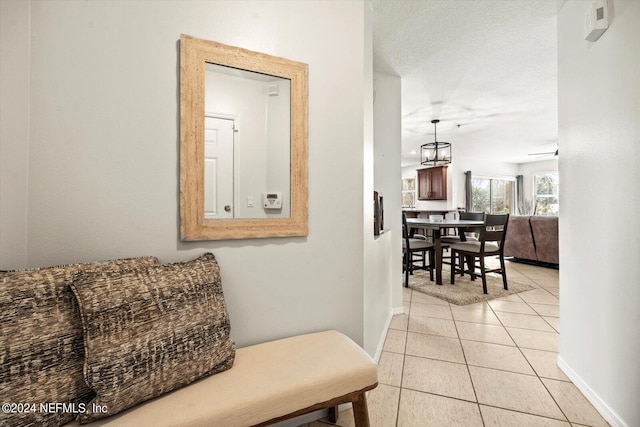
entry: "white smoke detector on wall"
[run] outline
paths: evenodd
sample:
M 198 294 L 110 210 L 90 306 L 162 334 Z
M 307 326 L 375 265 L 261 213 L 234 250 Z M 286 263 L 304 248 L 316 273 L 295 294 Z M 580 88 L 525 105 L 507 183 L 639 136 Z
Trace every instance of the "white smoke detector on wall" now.
M 609 27 L 608 16 L 608 4 L 607 0 L 599 0 L 592 3 L 586 13 L 585 20 L 585 40 L 592 42 L 596 42 Z

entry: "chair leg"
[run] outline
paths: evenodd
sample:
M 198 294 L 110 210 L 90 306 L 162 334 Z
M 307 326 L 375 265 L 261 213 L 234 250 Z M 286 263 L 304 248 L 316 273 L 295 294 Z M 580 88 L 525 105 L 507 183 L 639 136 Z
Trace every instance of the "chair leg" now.
M 473 256 L 469 256 L 467 259 L 469 269 L 469 273 L 472 281 L 475 281 L 476 277 L 475 270 L 475 257 Z
M 481 279 L 482 277 L 483 293 L 487 294 L 486 273 L 486 268 L 484 263 L 484 259 L 482 256 L 480 259 Z
M 357 427 L 369 427 L 370 425 L 367 403 L 366 399 L 366 395 L 363 391 L 358 397 L 352 404 L 353 408 L 355 425 Z
M 476 277 L 475 272 L 475 257 L 470 255 L 466 257 L 467 269 L 468 267 L 467 273 L 471 276 L 471 280 L 475 280 Z
M 414 265 L 415 261 L 414 254 L 415 256 L 414 252 L 409 252 L 409 264 L 408 262 L 409 275 L 413 275 Z
M 409 254 L 408 251 L 405 255 L 405 287 L 407 287 L 408 289 L 409 273 Z
M 508 290 L 507 280 L 505 264 L 503 255 L 499 255 L 501 267 L 501 272 L 503 280 L 503 286 L 505 290 Z
M 435 266 L 434 259 L 434 251 L 433 249 L 429 251 L 429 269 L 430 281 L 433 281 L 434 279 L 434 264 Z
M 405 287 L 408 287 L 409 275 L 409 264 L 411 253 L 410 255 L 409 251 L 405 251 L 403 261 L 404 265 L 405 281 Z
M 414 253 L 413 252 L 409 252 L 410 256 L 409 269 L 409 274 L 412 275 L 415 268 L 414 262 L 415 262 L 413 257 Z M 425 256 L 425 251 L 422 251 L 422 256 L 423 266 L 424 268 Z
M 450 282 L 451 284 L 455 284 L 455 277 L 456 263 L 456 259 L 457 259 L 455 250 L 451 250 L 451 265 L 450 278 Z M 461 266 L 464 267 L 464 265 Z

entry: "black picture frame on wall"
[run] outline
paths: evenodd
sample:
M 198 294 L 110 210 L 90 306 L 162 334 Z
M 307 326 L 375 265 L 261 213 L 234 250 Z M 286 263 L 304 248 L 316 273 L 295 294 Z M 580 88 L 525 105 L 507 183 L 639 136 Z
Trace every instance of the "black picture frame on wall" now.
M 374 197 L 373 195 L 374 203 L 374 235 L 377 236 L 381 234 L 384 229 L 384 219 L 383 198 L 381 194 L 374 190 Z

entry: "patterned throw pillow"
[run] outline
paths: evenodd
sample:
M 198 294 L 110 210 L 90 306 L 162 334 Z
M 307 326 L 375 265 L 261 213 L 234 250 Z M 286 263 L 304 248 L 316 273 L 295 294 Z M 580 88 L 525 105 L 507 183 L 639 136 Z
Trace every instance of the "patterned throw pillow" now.
M 148 257 L 87 264 L 77 264 L 37 269 L 11 271 L 0 274 L 0 404 L 13 404 L 0 413 L 0 426 L 60 426 L 74 419 L 81 404 L 86 404 L 95 394 L 85 385 L 83 373 L 84 353 L 81 318 L 75 298 L 69 286 L 76 272 L 117 271 L 159 264 L 156 258 Z M 51 405 L 41 408 L 40 404 L 66 404 L 66 407 Z
M 146 268 L 121 274 L 103 273 L 77 275 L 71 285 L 79 304 L 82 317 L 85 343 L 85 379 L 96 395 L 87 408 L 102 408 L 106 413 L 89 412 L 78 415 L 77 422 L 84 423 L 115 414 L 144 401 L 189 384 L 197 379 L 229 369 L 235 357 L 235 347 L 230 338 L 230 324 L 223 296 L 219 268 L 213 254 L 207 253 L 195 260 Z

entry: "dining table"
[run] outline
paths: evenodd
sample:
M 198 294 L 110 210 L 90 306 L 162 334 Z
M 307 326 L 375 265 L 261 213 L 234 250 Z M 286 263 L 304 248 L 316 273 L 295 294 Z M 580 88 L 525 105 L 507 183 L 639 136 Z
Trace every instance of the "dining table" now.
M 441 239 L 443 230 L 452 229 L 458 229 L 461 241 L 465 241 L 465 236 L 464 231 L 470 229 L 478 228 L 484 225 L 484 221 L 474 220 L 444 219 L 432 220 L 425 218 L 406 218 L 407 227 L 411 229 L 427 229 L 432 230 L 432 234 L 435 254 L 435 276 L 437 285 L 442 285 L 442 274 L 443 256 L 442 243 Z

